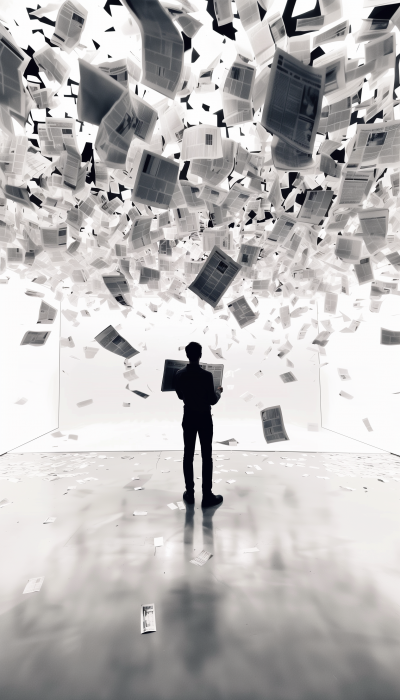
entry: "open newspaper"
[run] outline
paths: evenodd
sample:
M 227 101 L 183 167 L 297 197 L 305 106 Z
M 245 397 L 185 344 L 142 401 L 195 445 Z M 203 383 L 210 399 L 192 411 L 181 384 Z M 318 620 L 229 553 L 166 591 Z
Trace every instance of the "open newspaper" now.
M 174 381 L 176 373 L 180 370 L 185 368 L 188 364 L 188 361 L 178 360 L 170 360 L 165 360 L 161 389 L 162 392 L 170 391 L 174 391 Z M 211 372 L 213 376 L 214 390 L 221 386 L 222 386 L 224 365 L 222 364 L 218 364 L 200 363 L 200 367 L 205 370 Z
M 124 4 L 132 14 L 139 26 L 142 38 L 142 73 L 141 83 L 173 100 L 179 87 L 183 68 L 184 48 L 182 35 L 173 22 L 171 16 L 157 0 L 123 0 Z
M 269 444 L 282 441 L 290 440 L 286 432 L 283 420 L 281 407 L 279 405 L 263 409 L 260 413 L 265 441 Z
M 129 306 L 123 294 L 130 294 L 130 289 L 126 279 L 124 275 L 104 275 L 103 278 L 104 283 L 109 291 L 113 296 L 116 301 L 120 304 L 124 306 Z
M 135 349 L 121 336 L 119 334 L 112 325 L 110 325 L 95 337 L 95 340 L 105 349 L 117 355 L 124 357 L 125 359 L 129 359 L 140 352 Z
M 312 224 L 319 224 L 327 214 L 332 201 L 333 191 L 325 190 L 307 190 L 306 197 L 297 219 Z
M 132 139 L 136 138 L 147 142 L 151 139 L 157 119 L 157 112 L 141 98 L 131 94 L 130 90 L 125 90 L 121 96 L 112 106 L 108 113 L 102 118 L 96 138 L 95 147 L 102 161 L 107 167 L 116 168 L 124 168 Z
M 212 186 L 217 186 L 225 180 L 232 171 L 234 167 L 237 148 L 237 144 L 231 139 L 222 139 L 222 148 L 223 154 L 222 158 L 210 159 L 197 159 L 190 163 L 188 173 L 188 177 L 195 175 L 202 178 L 203 182 Z
M 217 246 L 214 246 L 208 258 L 195 279 L 188 288 L 200 298 L 205 301 L 211 306 L 215 308 L 231 284 L 241 268 L 241 265 L 236 262 Z
M 49 304 L 44 301 L 41 301 L 41 305 L 39 311 L 39 315 L 37 323 L 40 324 L 52 324 L 57 316 L 57 310 Z
M 57 15 L 55 30 L 51 38 L 52 43 L 69 53 L 78 45 L 84 28 L 88 13 L 86 9 L 79 3 L 75 1 L 66 0 L 61 6 Z
M 251 121 L 253 116 L 251 98 L 255 77 L 255 68 L 239 60 L 236 60 L 228 71 L 222 93 L 225 125 L 230 126 L 246 122 Z
M 29 61 L 28 56 L 21 51 L 11 35 L 0 22 L 0 104 L 7 107 L 10 111 L 11 116 L 16 115 L 25 115 L 25 94 L 22 81 L 23 73 Z
M 21 341 L 20 345 L 43 346 L 46 342 L 51 332 L 49 331 L 41 332 L 27 331 L 24 335 Z
M 317 132 L 325 84 L 325 68 L 317 69 L 305 65 L 281 49 L 277 48 L 274 57 L 261 122 L 265 128 L 297 149 L 306 153 L 312 153 Z
M 235 300 L 228 304 L 229 309 L 241 328 L 242 329 L 256 321 L 258 317 L 258 314 L 254 312 L 243 295 Z
M 159 155 L 145 149 L 141 156 L 132 192 L 132 197 L 133 201 L 155 206 L 160 209 L 167 209 L 170 205 L 173 193 L 177 182 L 179 170 L 179 164 L 170 159 Z
M 392 165 L 398 165 L 400 157 L 400 120 L 394 120 L 381 123 L 365 124 L 358 124 L 353 147 L 351 151 L 347 165 L 347 169 L 359 169 L 370 168 L 380 166 L 386 167 Z

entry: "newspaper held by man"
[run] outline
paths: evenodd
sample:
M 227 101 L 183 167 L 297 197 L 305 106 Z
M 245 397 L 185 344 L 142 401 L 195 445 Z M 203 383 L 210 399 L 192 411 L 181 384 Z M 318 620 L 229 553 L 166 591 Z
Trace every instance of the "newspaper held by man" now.
M 176 374 L 179 370 L 183 369 L 188 365 L 188 361 L 178 360 L 174 360 L 166 359 L 164 365 L 164 369 L 161 388 L 161 392 L 174 391 L 174 379 Z M 206 363 L 199 363 L 201 368 L 212 373 L 213 377 L 214 387 L 215 389 L 222 386 L 224 365 L 222 364 Z

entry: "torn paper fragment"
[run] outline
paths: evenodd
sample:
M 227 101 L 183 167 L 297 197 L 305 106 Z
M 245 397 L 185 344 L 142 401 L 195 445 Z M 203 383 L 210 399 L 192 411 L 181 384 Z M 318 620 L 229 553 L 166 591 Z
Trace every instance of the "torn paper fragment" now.
M 373 429 L 368 418 L 363 418 L 362 421 L 364 424 L 368 432 L 372 432 L 373 430 Z
M 342 397 L 350 400 L 354 398 L 352 395 L 342 390 L 343 391 L 340 391 L 339 395 Z
M 25 405 L 27 403 L 28 399 L 24 397 L 20 397 L 17 401 L 13 402 L 18 405 Z
M 93 403 L 93 399 L 89 399 L 76 403 L 77 407 L 81 408 L 89 405 Z

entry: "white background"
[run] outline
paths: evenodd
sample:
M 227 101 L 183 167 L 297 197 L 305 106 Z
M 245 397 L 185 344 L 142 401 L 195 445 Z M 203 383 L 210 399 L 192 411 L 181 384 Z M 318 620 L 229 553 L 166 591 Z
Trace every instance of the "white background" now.
M 364 319 L 355 333 L 334 332 L 326 346 L 327 358 L 321 358 L 321 364 L 326 360 L 329 364 L 321 369 L 322 423 L 324 427 L 400 455 L 400 393 L 396 395 L 400 390 L 400 346 L 385 346 L 380 344 L 380 331 L 381 327 L 400 331 L 400 296 L 391 296 L 385 297 L 379 314 L 369 312 L 369 298 L 370 284 L 357 288 L 356 292 L 351 298 L 340 294 L 340 309 L 351 318 L 360 316 Z M 337 369 L 346 368 L 351 376 L 351 381 L 341 381 Z M 374 432 L 368 432 L 361 420 L 367 416 Z M 341 389 L 353 396 L 350 400 L 339 396 Z M 361 307 L 356 313 L 353 305 L 358 298 Z M 339 323 L 340 328 L 345 324 Z
M 135 309 L 126 317 L 119 311 L 110 310 L 105 302 L 98 311 L 90 310 L 91 318 L 79 317 L 79 326 L 75 326 L 62 317 L 62 337 L 73 337 L 75 348 L 61 348 L 61 395 L 60 428 L 63 432 L 91 436 L 84 449 L 96 449 L 96 441 L 107 439 L 107 449 L 135 449 L 138 436 L 151 436 L 154 449 L 161 448 L 172 434 L 177 437 L 181 448 L 181 430 L 182 404 L 174 392 L 162 393 L 160 389 L 165 359 L 186 359 L 185 351 L 177 349 L 193 340 L 202 343 L 204 362 L 222 362 L 224 366 L 223 398 L 213 410 L 216 440 L 225 440 L 232 437 L 243 440 L 249 431 L 262 437 L 259 402 L 264 406 L 281 405 L 288 433 L 292 424 L 306 431 L 308 424 L 320 425 L 320 404 L 317 355 L 306 349 L 317 332 L 311 327 L 305 340 L 295 342 L 300 326 L 312 316 L 316 318 L 316 310 L 292 321 L 292 327 L 285 333 L 276 322 L 274 334 L 263 329 L 269 311 L 276 308 L 273 318 L 278 315 L 279 300 L 260 299 L 260 319 L 243 331 L 227 310 L 215 313 L 209 306 L 202 311 L 193 297 L 185 305 L 172 300 L 155 313 L 148 308 L 149 299 L 135 300 Z M 131 359 L 132 365 L 142 362 L 136 369 L 139 378 L 128 385 L 132 388 L 149 394 L 149 399 L 143 399 L 126 390 L 127 381 L 122 375 L 126 370 L 123 359 L 103 349 L 93 341 L 94 337 L 109 324 L 122 326 L 117 329 L 141 353 Z M 277 358 L 279 343 L 273 344 L 272 339 L 285 341 L 287 335 L 295 347 L 288 356 L 295 366 L 292 370 L 299 381 L 284 385 L 279 375 L 289 370 L 284 359 Z M 93 359 L 85 359 L 84 346 L 96 347 L 100 349 Z M 208 345 L 221 348 L 224 359 L 219 361 L 209 349 Z M 251 392 L 255 397 L 246 404 L 240 397 L 245 392 Z M 93 404 L 79 409 L 76 403 L 93 398 Z M 260 379 L 254 376 L 260 368 L 265 375 Z M 229 314 L 228 321 L 219 318 L 221 313 Z M 232 340 L 232 329 L 236 331 L 237 343 Z M 174 312 L 170 319 L 166 314 L 166 308 Z M 251 355 L 247 348 L 252 345 L 256 347 Z M 264 353 L 272 345 L 272 349 L 267 358 Z M 130 402 L 130 408 L 123 408 L 123 402 Z M 185 312 L 193 316 L 193 322 L 186 317 Z
M 1 331 L 0 354 L 0 454 L 17 447 L 51 430 L 55 430 L 58 424 L 59 374 L 59 336 L 60 310 L 54 323 L 47 325 L 37 324 L 41 299 L 27 296 L 24 289 L 34 289 L 44 294 L 43 299 L 59 310 L 60 304 L 54 301 L 54 294 L 43 286 L 20 280 L 16 274 L 8 271 L 10 278 L 8 284 L 0 284 L 0 327 Z M 43 347 L 20 346 L 24 333 L 29 330 L 36 331 L 50 330 L 51 334 Z M 14 403 L 22 397 L 28 398 L 27 404 L 21 405 Z
M 78 311 L 78 324 L 71 323 L 61 314 L 61 336 L 73 338 L 75 347 L 61 348 L 60 399 L 60 427 L 63 438 L 48 437 L 45 448 L 126 450 L 135 449 L 182 449 L 181 427 L 182 405 L 174 393 L 161 393 L 160 388 L 165 358 L 185 359 L 184 350 L 177 350 L 193 339 L 203 344 L 203 361 L 222 362 L 225 368 L 223 397 L 214 410 L 214 437 L 218 441 L 234 437 L 245 449 L 268 449 L 262 435 L 259 402 L 264 406 L 281 405 L 290 442 L 273 444 L 271 449 L 348 449 L 340 435 L 365 443 L 365 452 L 374 447 L 400 454 L 400 433 L 398 426 L 400 391 L 400 348 L 380 346 L 380 327 L 400 330 L 399 300 L 397 296 L 385 297 L 380 314 L 369 313 L 369 285 L 356 289 L 351 298 L 340 294 L 339 309 L 350 317 L 363 319 L 356 333 L 340 333 L 347 324 L 338 311 L 336 317 L 325 315 L 319 301 L 318 321 L 329 318 L 335 328 L 318 367 L 318 355 L 309 349 L 318 329 L 311 326 L 304 341 L 296 341 L 301 324 L 317 318 L 317 310 L 302 299 L 296 306 L 308 306 L 309 312 L 294 320 L 286 333 L 273 320 L 274 334 L 263 329 L 266 319 L 277 317 L 280 300 L 260 299 L 260 319 L 242 331 L 230 314 L 227 321 L 219 317 L 228 311 L 213 312 L 208 306 L 201 310 L 193 297 L 184 305 L 172 300 L 155 313 L 149 309 L 149 302 L 158 303 L 158 298 L 137 299 L 133 310 L 127 316 L 95 300 L 88 319 L 79 313 L 85 306 L 82 299 L 73 307 L 65 300 L 62 308 Z M 13 274 L 8 285 L 0 285 L 0 320 L 4 341 L 0 349 L 1 385 L 1 453 L 58 428 L 58 317 L 46 345 L 40 348 L 18 345 L 25 331 L 45 328 L 36 324 L 41 300 L 24 295 L 25 287 L 45 292 L 45 300 L 55 304 L 53 293 L 41 286 L 21 281 Z M 99 347 L 93 338 L 109 324 L 114 325 L 127 340 L 141 352 L 131 360 L 139 377 L 128 386 L 149 394 L 149 399 L 142 399 L 126 389 L 124 360 Z M 288 356 L 295 368 L 286 367 L 286 359 L 277 358 L 279 345 L 288 337 L 294 347 Z M 284 385 L 279 375 L 291 369 L 298 382 Z M 94 359 L 85 359 L 84 346 L 99 348 Z M 351 381 L 340 381 L 338 367 L 349 370 Z M 321 409 L 323 432 L 318 434 L 307 432 L 310 425 L 321 426 Z M 219 361 L 208 348 L 221 348 L 224 359 Z M 79 409 L 76 403 L 92 398 L 93 404 Z M 239 397 L 247 391 L 255 396 L 247 403 Z M 374 432 L 368 432 L 362 421 L 367 416 Z M 351 400 L 338 396 L 342 389 L 355 397 Z M 22 396 L 29 399 L 23 407 L 14 403 Z M 263 373 L 261 380 L 254 377 L 259 368 Z M 70 433 L 78 436 L 77 442 L 67 438 Z M 232 330 L 236 331 L 237 344 L 232 338 Z M 124 409 L 123 402 L 130 402 L 130 407 Z

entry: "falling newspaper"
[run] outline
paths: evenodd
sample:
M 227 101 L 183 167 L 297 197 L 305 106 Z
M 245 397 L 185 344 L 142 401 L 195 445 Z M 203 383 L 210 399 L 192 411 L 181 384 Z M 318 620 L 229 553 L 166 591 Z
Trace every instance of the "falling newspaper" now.
M 265 128 L 297 149 L 306 153 L 312 153 L 318 128 L 325 83 L 325 67 L 318 69 L 307 66 L 281 49 L 277 48 L 273 60 L 261 122 Z
M 173 100 L 176 94 L 182 74 L 184 54 L 184 46 L 182 36 L 175 25 L 168 11 L 156 0 L 123 0 L 124 4 L 132 14 L 139 27 L 142 38 L 142 66 L 143 72 L 141 83 Z
M 110 325 L 95 337 L 95 340 L 105 349 L 117 355 L 124 357 L 125 359 L 129 359 L 140 352 L 135 349 L 121 336 L 119 334 L 112 325 Z
M 219 248 L 215 245 L 210 254 L 195 279 L 188 288 L 201 299 L 215 308 L 231 284 L 241 268 L 241 265 L 236 262 Z
M 258 314 L 254 312 L 243 295 L 237 299 L 228 304 L 228 307 L 239 325 L 241 329 L 253 323 L 258 318 Z
M 261 410 L 261 416 L 263 431 L 265 439 L 268 444 L 283 441 L 290 440 L 286 432 L 283 420 L 281 406 L 277 406 L 271 407 Z

